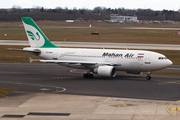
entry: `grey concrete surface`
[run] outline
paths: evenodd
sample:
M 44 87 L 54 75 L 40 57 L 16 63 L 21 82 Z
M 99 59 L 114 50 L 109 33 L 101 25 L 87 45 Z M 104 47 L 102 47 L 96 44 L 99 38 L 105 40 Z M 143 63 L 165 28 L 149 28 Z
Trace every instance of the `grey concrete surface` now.
M 16 96 L 17 99 L 10 102 L 16 102 L 17 106 L 0 106 L 0 114 L 0 119 L 16 119 L 13 117 L 1 117 L 5 115 L 25 115 L 20 119 L 27 120 L 32 119 L 53 120 L 51 119 L 57 120 L 84 120 L 167 120 L 172 119 L 170 120 L 175 120 L 180 117 L 175 115 L 177 115 L 178 111 L 171 111 L 172 106 L 169 110 L 174 114 L 172 115 L 167 112 L 167 106 L 175 101 L 148 100 L 123 98 L 111 97 L 88 96 L 75 95 L 63 94 L 38 93 L 28 97 L 28 95 L 24 96 Z M 69 116 L 46 115 L 29 115 L 29 112 L 40 113 L 58 113 L 65 114 L 69 113 Z M 0 101 L 5 100 L 14 99 L 15 97 L 1 98 Z M 27 100 L 19 105 L 19 100 L 23 98 Z
M 137 29 L 150 30 L 180 30 L 180 28 L 176 27 L 172 28 L 174 27 L 98 27 L 92 26 L 91 29 L 136 29 L 139 30 Z M 87 25 L 87 27 L 54 27 L 54 26 L 52 27 L 38 26 L 42 29 L 90 29 Z M 13 30 L 17 30 L 24 29 L 24 27 L 22 26 L 0 26 L 0 30 L 6 30 L 8 29 Z
M 64 119 L 69 120 L 170 120 L 176 120 L 180 118 L 180 102 L 179 104 L 180 97 L 179 93 L 180 85 L 180 81 L 179 76 L 157 75 L 152 75 L 152 80 L 148 82 L 145 78 L 146 75 L 131 75 L 124 73 L 118 72 L 116 77 L 112 79 L 104 78 L 97 76 L 93 79 L 86 79 L 82 78 L 83 70 L 77 70 L 53 64 L 42 64 L 0 63 L 0 87 L 17 88 L 21 90 L 11 92 L 8 96 L 0 99 L 0 119 L 38 119 L 42 120 L 46 119 L 48 120 L 55 119 L 60 120 Z M 173 66 L 163 71 L 157 71 L 160 72 L 180 72 L 180 66 Z M 68 116 L 48 115 L 49 113 L 59 113 L 57 114 L 65 113 L 70 115 Z M 2 117 L 6 115 L 8 116 L 12 115 L 23 116 L 22 118 L 6 117 Z M 29 115 L 29 113 L 42 113 L 46 115 Z
M 86 48 L 84 47 L 100 48 L 104 49 L 106 48 L 110 48 L 127 49 L 150 49 L 154 50 L 152 49 L 161 50 L 180 50 L 180 45 L 161 44 L 143 44 L 127 43 L 106 43 L 90 42 L 62 42 L 52 41 L 52 43 L 58 46 L 63 47 L 79 47 Z M 12 45 L 25 46 L 29 46 L 29 44 L 28 40 L 21 41 L 15 40 L 0 40 L 0 45 Z

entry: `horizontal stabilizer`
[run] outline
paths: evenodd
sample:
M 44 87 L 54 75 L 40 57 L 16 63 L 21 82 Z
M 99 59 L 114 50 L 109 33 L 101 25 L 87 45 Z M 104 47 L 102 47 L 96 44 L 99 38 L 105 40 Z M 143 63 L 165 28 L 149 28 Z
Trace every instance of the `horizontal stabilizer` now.
M 32 59 L 30 56 L 29 59 L 31 64 L 33 61 L 40 61 L 40 59 Z

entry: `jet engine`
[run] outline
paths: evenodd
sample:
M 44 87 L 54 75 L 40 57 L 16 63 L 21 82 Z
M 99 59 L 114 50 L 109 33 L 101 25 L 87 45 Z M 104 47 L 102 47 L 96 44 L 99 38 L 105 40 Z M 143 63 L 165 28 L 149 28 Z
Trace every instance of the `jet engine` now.
M 112 66 L 100 66 L 96 68 L 92 71 L 96 74 L 97 74 L 101 76 L 110 77 L 115 77 L 116 75 L 116 69 Z

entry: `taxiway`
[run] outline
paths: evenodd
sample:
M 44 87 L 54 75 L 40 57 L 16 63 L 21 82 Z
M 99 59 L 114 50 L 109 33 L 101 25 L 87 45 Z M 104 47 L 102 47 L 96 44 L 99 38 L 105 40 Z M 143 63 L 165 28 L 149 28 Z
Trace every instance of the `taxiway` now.
M 111 48 L 115 49 L 113 48 L 124 49 L 150 49 L 154 50 L 152 49 L 159 50 L 180 50 L 180 45 L 163 44 L 145 44 L 129 43 L 106 43 L 90 42 L 64 42 L 52 41 L 52 43 L 58 46 L 63 47 L 76 47 L 87 48 L 85 47 L 90 48 L 88 47 L 95 48 L 100 48 L 104 49 L 107 48 Z M 15 40 L 0 40 L 0 45 L 10 45 L 25 46 L 29 46 L 29 44 L 28 40 L 21 41 Z
M 97 76 L 93 79 L 83 79 L 82 74 L 86 71 L 82 70 L 78 70 L 65 67 L 54 64 L 42 64 L 0 63 L 0 87 L 8 87 L 21 89 L 18 91 L 11 92 L 8 96 L 0 99 L 0 118 L 12 118 L 35 119 L 66 119 L 70 120 L 75 119 L 85 119 L 89 120 L 106 119 L 118 120 L 121 119 L 130 120 L 143 119 L 174 120 L 180 117 L 178 110 L 180 106 L 179 102 L 180 98 L 179 92 L 180 86 L 180 81 L 179 76 L 159 75 L 152 75 L 152 80 L 148 82 L 145 78 L 146 75 L 134 75 L 118 72 L 116 78 L 104 78 Z M 171 66 L 171 67 L 159 72 L 180 72 L 180 66 Z

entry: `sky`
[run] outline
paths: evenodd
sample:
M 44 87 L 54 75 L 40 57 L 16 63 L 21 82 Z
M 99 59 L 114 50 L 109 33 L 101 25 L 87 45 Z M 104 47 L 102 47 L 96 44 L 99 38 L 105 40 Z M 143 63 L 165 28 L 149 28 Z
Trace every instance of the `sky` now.
M 71 9 L 75 8 L 80 9 L 78 8 L 83 9 L 81 8 L 91 9 L 91 10 L 98 6 L 103 7 L 109 8 L 110 7 L 112 9 L 116 8 L 135 9 L 144 9 L 161 10 L 165 9 L 167 10 L 171 10 L 178 11 L 179 8 L 180 10 L 180 1 L 178 0 L 0 0 L 0 8 L 12 8 L 14 5 L 19 6 L 22 8 L 26 8 L 41 7 L 54 9 L 54 8 L 58 7 Z

